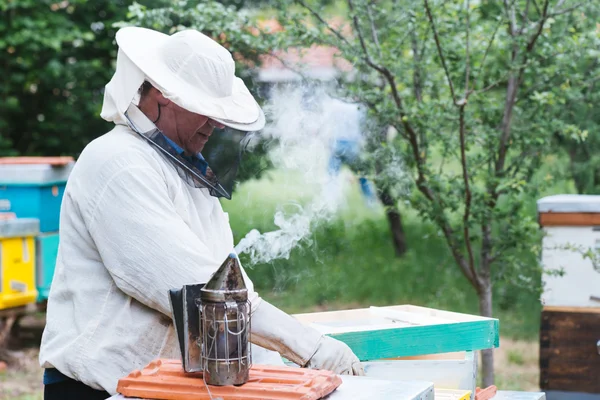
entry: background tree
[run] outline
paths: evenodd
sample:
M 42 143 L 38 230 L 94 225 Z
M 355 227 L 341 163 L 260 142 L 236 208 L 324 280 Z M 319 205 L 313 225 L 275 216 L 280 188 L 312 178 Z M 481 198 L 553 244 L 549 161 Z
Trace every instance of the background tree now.
M 112 60 L 117 56 L 113 42 L 115 30 L 110 24 L 124 18 L 128 1 L 119 0 L 115 1 L 102 0 L 96 1 L 0 0 L 0 67 L 5 78 L 0 83 L 2 98 L 0 102 L 0 152 L 4 155 L 77 155 L 90 140 L 107 131 L 110 127 L 99 116 L 104 86 L 112 76 L 113 70 Z M 157 5 L 160 1 L 147 1 L 151 5 Z
M 597 11 L 600 5 L 594 2 L 522 0 L 449 2 L 438 0 L 379 2 L 367 0 L 346 0 L 348 30 L 329 25 L 322 9 L 303 0 L 297 0 L 300 10 L 282 6 L 286 31 L 280 38 L 280 46 L 298 46 L 308 42 L 338 47 L 343 57 L 354 65 L 358 77 L 346 83 L 347 93 L 367 105 L 377 126 L 392 126 L 398 135 L 389 137 L 378 132 L 371 138 L 374 148 L 370 154 L 383 162 L 370 162 L 372 177 L 381 176 L 388 163 L 384 161 L 400 156 L 413 183 L 413 190 L 408 199 L 412 208 L 437 225 L 451 252 L 455 262 L 478 295 L 481 316 L 493 316 L 492 290 L 496 282 L 508 282 L 539 290 L 540 283 L 531 279 L 539 273 L 539 265 L 522 263 L 523 254 L 538 254 L 539 234 L 536 220 L 529 211 L 529 200 L 539 197 L 542 181 L 532 179 L 550 150 L 553 134 L 569 125 L 571 134 L 583 140 L 581 125 L 563 113 L 556 114 L 555 104 L 568 103 L 568 93 L 556 89 L 557 81 L 580 87 L 584 73 L 568 76 L 559 66 L 575 51 L 584 51 L 574 36 L 596 35 L 595 19 L 586 16 Z M 493 384 L 493 352 L 489 350 L 482 353 L 483 386 Z M 379 188 L 394 184 L 394 173 L 387 172 L 387 183 L 379 181 Z M 549 104 L 539 93 L 551 92 L 555 103 Z
M 586 28 L 593 21 L 598 21 L 600 9 L 596 7 L 585 9 L 585 18 L 573 21 L 574 25 L 561 24 L 565 40 L 571 43 L 569 47 L 569 54 L 560 56 L 557 60 L 552 61 L 548 67 L 556 69 L 548 88 L 535 90 L 535 95 L 540 101 L 552 106 L 554 115 L 559 116 L 554 132 L 555 144 L 568 155 L 570 176 L 573 180 L 577 192 L 581 194 L 600 194 L 600 115 L 597 110 L 600 99 L 600 31 Z M 566 74 L 570 79 L 563 79 Z

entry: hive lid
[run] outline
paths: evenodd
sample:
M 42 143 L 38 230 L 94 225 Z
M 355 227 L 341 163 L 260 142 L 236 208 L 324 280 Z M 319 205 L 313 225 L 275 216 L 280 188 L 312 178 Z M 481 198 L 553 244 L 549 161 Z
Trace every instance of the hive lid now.
M 54 158 L 38 157 L 27 157 L 23 158 L 0 158 L 0 184 L 7 185 L 25 185 L 36 184 L 38 185 L 63 183 L 67 181 L 73 168 L 75 163 L 71 157 L 63 157 L 56 161 Z
M 545 197 L 537 201 L 538 213 L 600 213 L 600 195 L 580 195 L 564 194 Z
M 224 302 L 229 301 L 243 302 L 248 300 L 248 293 L 237 256 L 232 252 L 226 259 L 201 290 L 201 297 L 202 301 Z
M 323 398 L 334 391 L 342 382 L 340 377 L 329 371 L 280 366 L 252 365 L 248 382 L 240 386 L 206 386 L 201 373 L 195 374 L 184 374 L 180 360 L 163 360 L 159 359 L 152 362 L 142 370 L 134 371 L 126 377 L 119 380 L 117 390 L 123 396 L 160 400 L 185 400 L 189 399 L 204 400 L 220 398 L 224 400 L 242 399 L 279 400 L 315 400 Z
M 11 218 L 7 219 L 0 219 L 0 238 L 6 238 L 23 237 L 36 236 L 40 231 L 40 223 L 38 219 L 32 218 Z

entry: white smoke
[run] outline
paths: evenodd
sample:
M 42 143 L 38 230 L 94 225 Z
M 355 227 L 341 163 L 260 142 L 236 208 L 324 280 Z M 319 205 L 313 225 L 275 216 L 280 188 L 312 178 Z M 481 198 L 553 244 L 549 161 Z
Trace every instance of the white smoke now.
M 261 136 L 272 142 L 268 154 L 275 168 L 294 171 L 300 180 L 299 184 L 319 187 L 313 198 L 304 206 L 296 204 L 295 212 L 286 214 L 283 210 L 278 210 L 273 218 L 278 230 L 262 233 L 255 229 L 249 232 L 238 244 L 235 249 L 238 254 L 247 253 L 252 264 L 269 262 L 276 259 L 288 259 L 292 250 L 301 242 L 307 242 L 314 227 L 320 223 L 330 220 L 343 203 L 345 187 L 343 178 L 328 175 L 328 167 L 334 140 L 346 138 L 360 141 L 359 118 L 357 106 L 329 98 L 323 89 L 313 90 L 310 96 L 306 95 L 306 88 L 275 88 L 269 102 L 263 109 L 269 121 Z

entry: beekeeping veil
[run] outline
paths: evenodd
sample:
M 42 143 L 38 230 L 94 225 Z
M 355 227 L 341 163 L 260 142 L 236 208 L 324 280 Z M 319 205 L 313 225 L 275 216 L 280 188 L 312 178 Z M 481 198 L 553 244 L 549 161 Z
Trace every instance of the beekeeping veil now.
M 127 125 L 142 137 L 172 164 L 186 183 L 194 187 L 208 189 L 212 196 L 230 198 L 242 150 L 248 143 L 248 133 L 264 128 L 265 120 L 263 112 L 240 78 L 235 76 L 235 64 L 229 51 L 208 37 L 195 30 L 184 30 L 169 36 L 149 29 L 127 27 L 119 30 L 115 36 L 119 47 L 116 71 L 110 82 L 106 85 L 101 117 L 116 124 Z M 168 99 L 184 109 L 210 118 L 224 125 L 224 130 L 214 132 L 200 153 L 194 156 L 186 156 L 180 148 L 163 134 L 138 108 L 139 100 L 139 90 L 144 81 L 148 81 Z

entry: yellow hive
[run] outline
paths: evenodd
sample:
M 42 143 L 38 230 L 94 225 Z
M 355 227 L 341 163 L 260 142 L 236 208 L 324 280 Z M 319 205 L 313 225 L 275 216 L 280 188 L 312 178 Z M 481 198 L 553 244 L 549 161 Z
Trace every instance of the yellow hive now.
M 14 235 L 0 235 L 0 309 L 4 309 L 22 306 L 35 302 L 37 297 L 37 292 L 35 282 L 35 245 L 34 234 L 29 232 L 20 234 L 14 231 Z

